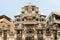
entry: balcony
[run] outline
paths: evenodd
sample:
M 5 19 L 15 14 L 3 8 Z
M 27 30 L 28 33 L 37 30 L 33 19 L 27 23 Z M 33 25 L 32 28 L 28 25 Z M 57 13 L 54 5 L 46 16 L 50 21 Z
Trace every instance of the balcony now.
M 35 21 L 25 21 L 21 24 L 39 24 Z
M 60 20 L 57 19 L 53 22 L 60 24 Z
M 55 16 L 55 23 L 56 23 L 60 24 L 60 16 L 56 15 Z
M 60 19 L 58 19 L 54 18 L 56 19 L 48 23 L 51 25 L 55 23 L 60 24 Z
M 11 29 L 7 27 L 5 28 L 4 26 L 3 30 L 8 30 Z
M 19 30 L 24 29 L 22 27 L 18 26 L 14 28 L 17 30 Z

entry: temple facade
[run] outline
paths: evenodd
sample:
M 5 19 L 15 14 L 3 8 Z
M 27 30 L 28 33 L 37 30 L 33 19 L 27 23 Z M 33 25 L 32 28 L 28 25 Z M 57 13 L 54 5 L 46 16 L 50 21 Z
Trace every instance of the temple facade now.
M 45 15 L 41 12 L 39 11 L 39 7 L 38 7 L 35 5 L 31 3 L 30 3 L 26 5 L 22 7 L 22 8 L 21 12 L 14 16 L 15 18 L 12 22 L 11 19 L 8 17 L 4 15 L 0 16 L 0 40 L 60 40 L 60 13 L 59 12 L 55 12 L 55 11 L 50 13 L 50 14 L 47 18 L 46 15 Z

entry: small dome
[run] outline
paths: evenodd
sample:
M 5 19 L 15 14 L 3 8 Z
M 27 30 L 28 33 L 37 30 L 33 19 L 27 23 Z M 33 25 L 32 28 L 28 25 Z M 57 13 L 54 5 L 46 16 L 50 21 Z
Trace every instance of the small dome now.
M 60 13 L 55 11 L 54 11 L 50 13 L 54 14 L 59 15 L 60 15 Z
M 31 3 L 29 3 L 24 6 L 36 6 L 34 4 L 30 2 Z
M 41 16 L 47 17 L 46 16 L 44 13 L 40 13 L 40 17 Z
M 20 15 L 20 13 L 15 14 L 18 15 Z
M 31 5 L 34 5 L 30 2 L 30 3 L 27 4 L 33 6 Z
M 40 15 L 46 15 L 44 13 L 40 13 Z

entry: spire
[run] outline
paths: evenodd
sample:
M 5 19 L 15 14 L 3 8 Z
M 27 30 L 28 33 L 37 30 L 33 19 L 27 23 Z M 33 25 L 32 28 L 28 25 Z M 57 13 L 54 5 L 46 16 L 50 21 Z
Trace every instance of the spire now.
M 32 3 L 30 1 L 28 4 L 21 8 L 24 10 L 24 9 L 27 10 L 37 10 L 38 7 L 35 7 L 37 6 Z

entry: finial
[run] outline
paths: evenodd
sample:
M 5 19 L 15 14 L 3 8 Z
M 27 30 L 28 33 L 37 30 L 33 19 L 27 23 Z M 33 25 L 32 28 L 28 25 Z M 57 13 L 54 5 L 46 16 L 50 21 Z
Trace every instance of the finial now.
M 30 3 L 29 1 L 28 5 L 32 5 L 31 1 Z
M 33 3 L 29 2 L 28 5 L 31 6 L 35 6 Z

